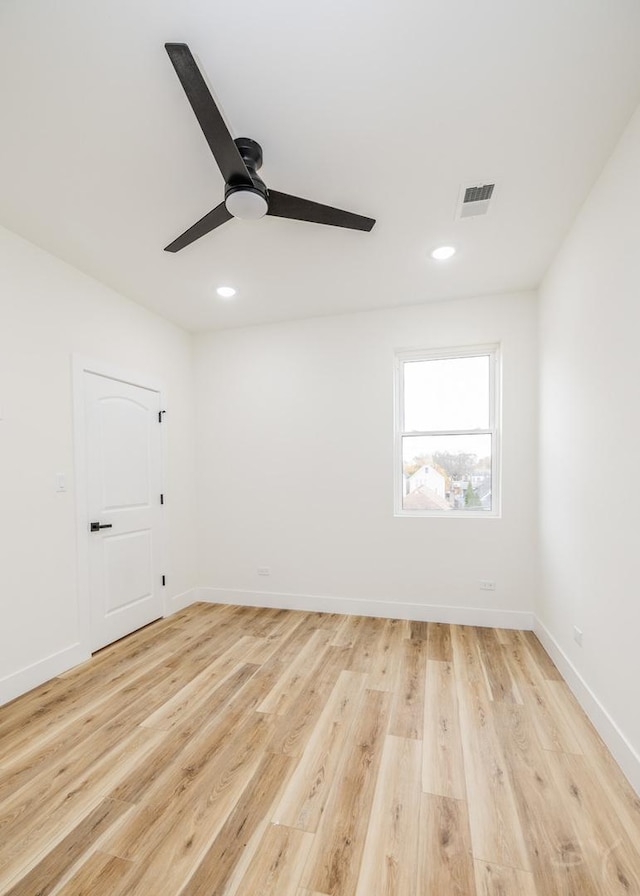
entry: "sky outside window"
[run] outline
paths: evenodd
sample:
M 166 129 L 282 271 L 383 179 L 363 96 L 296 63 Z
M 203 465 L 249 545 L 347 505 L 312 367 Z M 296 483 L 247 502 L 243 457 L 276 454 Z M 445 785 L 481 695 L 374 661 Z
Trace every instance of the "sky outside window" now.
M 489 425 L 489 390 L 490 386 L 489 365 L 490 359 L 488 355 L 476 357 L 412 361 L 404 363 L 404 432 L 487 429 Z

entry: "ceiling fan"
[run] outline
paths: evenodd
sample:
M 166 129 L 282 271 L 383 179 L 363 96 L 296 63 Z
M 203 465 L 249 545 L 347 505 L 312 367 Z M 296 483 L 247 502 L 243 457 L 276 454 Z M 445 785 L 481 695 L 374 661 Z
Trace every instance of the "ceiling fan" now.
M 268 189 L 257 173 L 262 164 L 262 149 L 257 142 L 249 138 L 232 138 L 188 46 L 181 43 L 166 43 L 165 47 L 176 72 L 225 181 L 225 199 L 221 203 L 166 247 L 165 251 L 176 252 L 233 218 L 256 219 L 268 215 L 370 232 L 376 220 L 305 199 Z

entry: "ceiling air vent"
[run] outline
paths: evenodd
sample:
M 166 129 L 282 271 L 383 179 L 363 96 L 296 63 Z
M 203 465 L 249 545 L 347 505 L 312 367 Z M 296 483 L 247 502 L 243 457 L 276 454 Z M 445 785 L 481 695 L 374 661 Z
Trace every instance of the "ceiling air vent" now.
M 495 185 L 493 182 L 488 184 L 480 184 L 463 187 L 461 193 L 461 200 L 459 206 L 459 218 L 466 218 L 486 215 L 489 209 L 490 201 L 494 191 Z

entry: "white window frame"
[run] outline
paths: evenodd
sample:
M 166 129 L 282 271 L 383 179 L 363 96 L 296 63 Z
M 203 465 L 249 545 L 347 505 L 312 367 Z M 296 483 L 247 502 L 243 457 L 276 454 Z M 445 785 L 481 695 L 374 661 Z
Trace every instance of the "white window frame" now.
M 400 517 L 419 517 L 465 519 L 493 519 L 501 517 L 501 361 L 499 343 L 448 348 L 399 350 L 395 352 L 394 428 L 394 515 Z M 402 443 L 405 436 L 487 435 L 491 435 L 492 455 L 492 511 L 450 510 L 407 510 L 403 508 L 403 460 Z M 487 429 L 430 431 L 404 431 L 404 366 L 407 362 L 451 359 L 484 356 L 489 356 L 489 425 Z

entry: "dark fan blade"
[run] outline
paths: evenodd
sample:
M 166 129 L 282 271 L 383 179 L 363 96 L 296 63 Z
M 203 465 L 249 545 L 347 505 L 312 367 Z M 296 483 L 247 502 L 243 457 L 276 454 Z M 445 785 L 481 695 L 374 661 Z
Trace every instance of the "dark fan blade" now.
M 226 183 L 252 185 L 251 177 L 219 111 L 187 44 L 166 43 L 165 47 L 189 101 Z
M 329 206 L 275 191 L 269 190 L 269 204 L 268 215 L 364 231 L 371 231 L 376 220 Z
M 223 202 L 211 211 L 165 248 L 165 251 L 172 252 L 176 252 L 228 221 L 232 216 L 227 209 Z

